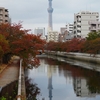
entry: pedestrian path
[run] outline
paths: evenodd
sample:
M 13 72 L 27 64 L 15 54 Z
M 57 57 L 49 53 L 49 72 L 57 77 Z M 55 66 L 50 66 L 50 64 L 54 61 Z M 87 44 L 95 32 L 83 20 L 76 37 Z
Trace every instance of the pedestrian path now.
M 4 87 L 8 84 L 11 84 L 9 83 L 16 81 L 14 80 L 18 80 L 19 68 L 19 59 L 15 59 L 10 63 L 12 64 L 10 64 L 6 67 L 2 73 L 0 73 L 0 87 Z

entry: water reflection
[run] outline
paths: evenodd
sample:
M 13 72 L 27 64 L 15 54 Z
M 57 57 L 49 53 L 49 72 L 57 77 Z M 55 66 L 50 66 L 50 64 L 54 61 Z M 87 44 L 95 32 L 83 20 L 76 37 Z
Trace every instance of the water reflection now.
M 30 80 L 27 76 L 25 79 L 26 89 L 26 94 L 27 100 L 36 100 L 37 95 L 41 94 L 40 93 L 40 90 L 37 85 L 36 83 L 32 83 L 31 80 L 31 78 Z
M 0 90 L 0 100 L 16 100 L 15 99 L 17 95 L 18 83 L 18 81 L 15 81 L 9 84 L 4 87 L 3 86 Z M 6 99 L 4 99 L 4 98 L 5 98 Z
M 60 61 L 49 58 L 40 58 L 40 61 L 41 65 L 36 69 L 29 70 L 29 72 L 28 77 L 35 81 L 38 85 L 41 91 L 41 95 L 37 97 L 40 99 L 38 100 L 42 100 L 42 98 L 44 98 L 43 100 L 81 100 L 100 100 L 100 73 L 95 71 L 85 69 L 81 67 L 74 65 L 69 64 L 64 62 L 60 62 Z
M 52 88 L 53 90 L 52 81 L 52 68 L 51 67 L 47 67 L 48 79 L 48 84 L 49 96 L 49 100 L 52 100 Z

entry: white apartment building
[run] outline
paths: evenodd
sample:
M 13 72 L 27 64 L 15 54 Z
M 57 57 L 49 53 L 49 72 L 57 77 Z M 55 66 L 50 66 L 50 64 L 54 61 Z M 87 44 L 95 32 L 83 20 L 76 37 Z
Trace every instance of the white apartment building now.
M 9 13 L 8 9 L 3 8 L 5 7 L 0 7 L 0 23 L 11 23 L 11 19 L 9 17 Z
M 73 26 L 75 26 L 71 23 L 67 23 L 69 24 L 66 24 L 66 30 L 70 33 L 74 32 L 73 31 Z
M 100 21 L 89 21 L 90 28 L 89 26 L 90 33 L 91 32 L 96 32 L 100 31 Z
M 83 12 L 80 12 L 76 14 L 74 14 L 74 29 L 73 34 L 74 32 L 74 37 L 79 37 L 84 38 L 88 36 L 86 35 L 90 32 L 89 28 L 90 26 L 89 25 L 89 21 L 99 21 L 99 13 L 97 12 L 81 11 Z
M 47 42 L 51 41 L 58 42 L 59 34 L 57 31 L 48 31 L 47 38 Z

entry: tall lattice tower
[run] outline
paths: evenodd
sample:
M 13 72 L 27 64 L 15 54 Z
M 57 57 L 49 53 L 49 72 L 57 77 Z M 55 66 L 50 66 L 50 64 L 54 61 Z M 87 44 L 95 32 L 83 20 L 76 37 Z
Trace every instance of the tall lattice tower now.
M 53 30 L 52 21 L 52 14 L 53 10 L 52 5 L 52 0 L 48 0 L 49 2 L 49 8 L 47 9 L 48 11 L 48 30 Z

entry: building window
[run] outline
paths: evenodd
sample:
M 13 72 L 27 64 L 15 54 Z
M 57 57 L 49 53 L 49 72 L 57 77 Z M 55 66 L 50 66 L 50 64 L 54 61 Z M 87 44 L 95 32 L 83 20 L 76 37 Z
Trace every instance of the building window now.
M 5 20 L 5 22 L 8 22 L 8 20 Z
M 5 15 L 5 17 L 8 17 L 8 15 Z
M 6 10 L 5 8 L 5 12 L 8 12 L 7 8 Z

